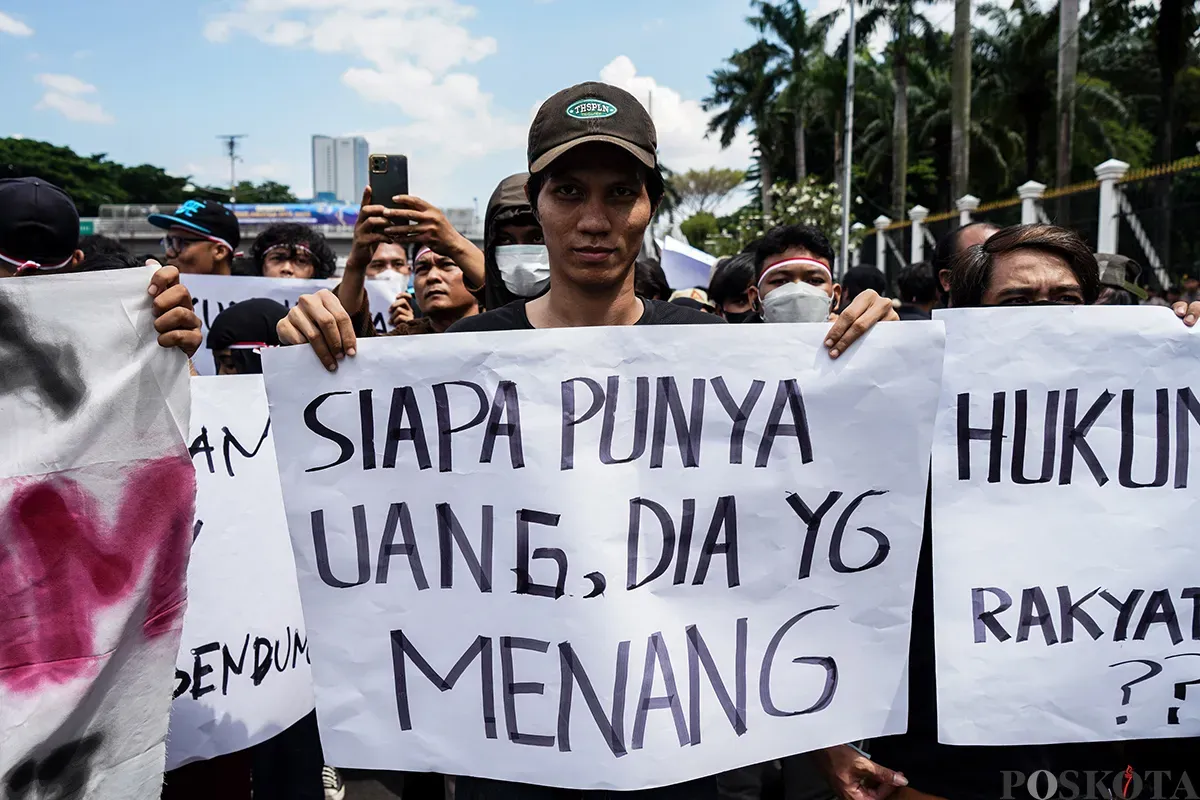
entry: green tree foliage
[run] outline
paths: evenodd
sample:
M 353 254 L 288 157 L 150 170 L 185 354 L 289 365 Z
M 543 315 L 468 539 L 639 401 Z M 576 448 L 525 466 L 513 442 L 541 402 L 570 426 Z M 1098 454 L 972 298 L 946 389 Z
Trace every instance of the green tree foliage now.
M 175 204 L 190 196 L 210 197 L 228 200 L 228 188 L 197 187 L 196 195 L 191 195 L 183 189 L 192 182 L 187 176 L 179 177 L 171 175 L 158 167 L 146 164 L 128 167 L 108 160 L 105 153 L 82 157 L 70 149 L 35 140 L 19 138 L 0 138 L 0 177 L 38 177 L 58 186 L 70 195 L 82 216 L 97 216 L 101 204 Z M 266 181 L 259 184 L 243 181 L 238 184 L 236 196 L 239 202 L 256 203 L 280 203 L 297 201 L 288 187 L 273 181 Z
M 1136 4 L 1125 0 L 1093 0 L 1080 19 L 1080 59 L 1075 93 L 1076 119 L 1072 151 L 1071 181 L 1092 180 L 1096 164 L 1115 156 L 1136 168 L 1196 155 L 1200 135 L 1200 6 L 1183 0 Z M 917 12 L 937 20 L 949 12 L 949 4 L 931 7 L 906 0 L 861 0 L 864 12 L 857 38 L 853 194 L 852 217 L 868 226 L 879 213 L 897 219 L 894 208 L 920 204 L 936 211 L 951 210 L 951 47 L 950 35 L 931 29 Z M 1033 0 L 1014 0 L 1010 3 L 983 3 L 973 8 L 970 149 L 970 192 L 988 201 L 1014 196 L 1018 185 L 1031 178 L 1049 184 L 1054 182 L 1057 143 L 1055 94 L 1058 46 L 1058 9 Z M 712 77 L 713 90 L 705 107 L 716 112 L 711 127 L 727 145 L 742 124 L 753 132 L 759 149 L 746 174 L 770 202 L 778 202 L 770 188 L 779 177 L 797 174 L 793 110 L 789 108 L 783 42 L 803 34 L 798 21 L 791 33 L 751 20 L 763 39 L 733 55 Z M 808 72 L 804 161 L 809 175 L 826 185 L 841 181 L 845 41 L 826 41 L 827 56 L 815 54 Z M 1144 226 L 1177 274 L 1200 270 L 1200 250 L 1190 232 L 1200 226 L 1200 204 L 1194 201 L 1199 172 L 1125 186 Z M 756 17 L 779 22 L 793 13 L 791 0 L 755 3 Z M 872 23 L 891 34 L 885 52 L 873 55 L 864 46 Z M 731 232 L 743 219 L 762 214 L 764 203 L 757 198 L 741 213 L 719 221 L 722 231 Z M 1077 199 L 1067 220 L 1095 217 L 1094 202 Z M 1139 258 L 1138 244 L 1127 231 L 1120 238 L 1122 250 Z M 768 214 L 768 222 L 783 219 L 779 212 Z M 901 108 L 908 118 L 897 122 Z
M 669 185 L 674 191 L 676 208 L 687 213 L 713 212 L 735 191 L 746 181 L 746 172 L 739 170 L 713 167 L 705 170 L 689 170 L 683 173 L 672 174 L 668 180 Z
M 705 249 L 708 241 L 719 233 L 720 229 L 717 219 L 713 214 L 707 211 L 699 211 L 680 224 L 680 229 L 690 244 L 699 249 Z

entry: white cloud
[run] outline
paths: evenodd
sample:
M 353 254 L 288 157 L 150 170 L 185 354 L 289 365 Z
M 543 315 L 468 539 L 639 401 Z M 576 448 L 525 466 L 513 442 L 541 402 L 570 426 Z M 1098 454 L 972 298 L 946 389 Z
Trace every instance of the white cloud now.
M 526 137 L 524 120 L 494 108 L 492 98 L 466 69 L 497 52 L 494 38 L 474 36 L 464 25 L 476 11 L 453 0 L 242 0 L 234 10 L 209 20 L 204 33 L 211 41 L 224 42 L 238 34 L 251 35 L 266 44 L 347 56 L 349 64 L 342 74 L 342 82 L 372 104 L 395 108 L 397 123 L 368 131 L 353 131 L 367 137 L 373 150 L 404 152 L 410 156 L 413 186 L 432 186 L 441 183 L 465 161 L 519 148 Z
M 89 100 L 84 96 L 96 93 L 96 87 L 74 76 L 63 74 L 41 74 L 35 79 L 48 89 L 34 108 L 55 110 L 71 121 L 98 124 L 110 124 L 115 119 L 103 109 L 100 103 Z
M 629 91 L 647 108 L 651 108 L 659 141 L 659 149 L 662 162 L 673 171 L 714 167 L 746 168 L 750 163 L 753 151 L 751 139 L 746 129 L 740 130 L 729 148 L 722 150 L 718 136 L 706 136 L 710 114 L 702 109 L 699 100 L 683 98 L 678 91 L 661 85 L 652 77 L 638 74 L 635 66 L 630 58 L 621 54 L 601 70 L 600 79 Z
M 3 12 L 0 12 L 0 33 L 21 37 L 33 36 L 34 30 L 26 24 Z

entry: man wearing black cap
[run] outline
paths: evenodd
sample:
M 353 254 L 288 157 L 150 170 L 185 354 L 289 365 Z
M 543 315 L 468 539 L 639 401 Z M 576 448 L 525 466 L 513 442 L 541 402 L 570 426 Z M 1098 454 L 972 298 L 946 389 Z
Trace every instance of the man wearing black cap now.
M 83 260 L 83 253 L 78 249 L 79 235 L 79 217 L 73 202 L 61 189 L 38 178 L 0 179 L 0 273 L 4 278 L 18 273 L 59 270 L 75 266 Z
M 240 228 L 236 217 L 231 210 L 219 203 L 207 200 L 188 200 L 177 207 L 173 214 L 153 214 L 148 217 L 150 224 L 168 231 L 162 242 L 170 264 L 176 266 L 183 274 L 232 275 L 233 256 L 240 242 Z
M 0 278 L 48 273 L 73 267 L 83 261 L 84 255 L 79 249 L 79 216 L 73 202 L 65 192 L 44 180 L 31 178 L 0 179 Z M 200 318 L 194 313 L 190 292 L 179 281 L 179 271 L 173 267 L 162 267 L 153 274 L 147 291 L 153 298 L 154 324 L 160 346 L 170 348 L 179 347 L 190 359 L 202 341 Z

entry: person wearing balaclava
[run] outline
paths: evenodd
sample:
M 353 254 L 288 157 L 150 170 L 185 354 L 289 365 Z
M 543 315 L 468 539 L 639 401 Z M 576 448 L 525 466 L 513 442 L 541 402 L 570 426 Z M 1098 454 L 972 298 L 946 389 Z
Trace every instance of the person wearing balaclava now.
M 832 278 L 833 249 L 825 235 L 816 227 L 804 225 L 789 225 L 775 227 L 761 239 L 755 249 L 756 281 L 747 291 L 747 297 L 766 322 L 823 322 L 835 317 L 833 312 L 839 305 L 842 289 Z M 862 292 L 854 305 L 866 307 L 863 316 L 868 324 L 899 319 L 893 307 L 874 291 L 869 289 Z M 839 354 L 835 348 L 830 355 Z
M 276 326 L 287 314 L 288 309 L 278 302 L 263 298 L 255 298 L 238 302 L 223 311 L 214 319 L 207 336 L 207 347 L 212 351 L 217 375 L 262 374 L 260 351 L 263 347 L 280 345 Z
M 482 293 L 483 306 L 490 311 L 520 299 L 530 299 L 541 295 L 549 286 L 550 275 L 549 260 L 541 227 L 533 212 L 525 191 L 528 173 L 520 173 L 505 178 L 491 195 L 485 215 L 485 283 Z

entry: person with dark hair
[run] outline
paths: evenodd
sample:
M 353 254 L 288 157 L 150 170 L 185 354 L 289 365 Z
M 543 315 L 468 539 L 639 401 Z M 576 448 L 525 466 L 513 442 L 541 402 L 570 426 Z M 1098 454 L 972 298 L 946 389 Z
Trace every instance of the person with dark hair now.
M 1073 231 L 1052 225 L 1034 224 L 1006 228 L 996 233 L 983 243 L 969 247 L 956 256 L 952 266 L 950 290 L 952 307 L 1009 306 L 1037 304 L 1086 305 L 1094 303 L 1099 293 L 1099 267 L 1090 247 Z
M 333 276 L 336 269 L 336 256 L 323 235 L 308 226 L 295 223 L 279 223 L 268 226 L 256 237 L 251 247 L 251 254 L 256 274 L 263 277 L 307 279 L 325 279 Z
M 188 200 L 181 204 L 170 214 L 151 214 L 148 218 L 150 224 L 168 231 L 162 242 L 169 263 L 186 274 L 232 275 L 234 259 L 240 240 L 240 226 L 237 218 L 230 209 L 220 203 L 207 200 Z
M 1001 228 L 991 223 L 978 221 L 960 227 L 943 236 L 937 243 L 932 264 L 933 271 L 938 282 L 939 300 L 943 306 L 949 306 L 950 278 L 953 261 L 956 256 L 967 248 L 984 242 Z
M 849 306 L 857 296 L 867 290 L 872 290 L 881 297 L 886 297 L 888 293 L 887 280 L 881 271 L 874 266 L 866 265 L 861 265 L 847 270 L 841 280 L 842 290 L 839 311 Z
M 370 280 L 381 280 L 391 278 L 409 278 L 411 274 L 411 268 L 408 258 L 408 254 L 404 246 L 388 240 L 384 240 L 378 243 L 373 249 L 366 270 L 366 277 Z
M 938 301 L 939 285 L 932 266 L 929 262 L 917 262 L 901 270 L 896 278 L 901 304 L 898 313 L 900 320 L 931 320 L 932 312 Z
M 490 198 L 485 215 L 484 240 L 485 282 L 482 294 L 484 307 L 490 311 L 518 300 L 536 298 L 548 288 L 550 279 L 548 258 L 541 227 L 525 193 L 529 173 L 518 173 L 502 180 Z
M 398 196 L 392 199 L 400 207 L 392 208 L 372 203 L 371 190 L 367 186 L 354 230 L 353 241 L 341 282 L 333 291 L 321 290 L 311 295 L 302 295 L 292 311 L 288 334 L 301 337 L 298 341 L 284 341 L 290 344 L 310 341 L 318 352 L 337 359 L 345 355 L 355 337 L 374 335 L 371 311 L 365 287 L 369 263 L 380 255 L 385 245 L 402 248 L 409 243 L 419 243 L 454 264 L 461 272 L 464 285 L 473 293 L 481 291 L 484 275 L 483 252 L 452 226 L 442 212 L 422 199 L 410 196 Z M 408 294 L 401 292 L 388 309 L 395 330 L 399 330 L 415 320 Z M 344 326 L 347 332 L 346 338 L 337 332 Z M 321 342 L 304 338 L 309 335 L 317 337 Z M 332 370 L 336 364 L 326 363 Z
M 211 324 L 207 339 L 207 346 L 212 352 L 217 375 L 262 374 L 261 350 L 266 347 L 280 345 L 276 330 L 278 323 L 287 316 L 288 309 L 276 301 L 263 298 L 254 298 L 235 303 L 218 314 Z
M 74 270 L 78 272 L 88 272 L 130 268 L 143 266 L 150 258 L 139 259 L 131 254 L 127 248 L 115 239 L 99 234 L 93 234 L 79 238 L 79 249 L 85 257 Z
M 85 259 L 97 254 L 110 255 L 130 255 L 130 251 L 116 239 L 100 234 L 90 234 L 79 238 L 78 248 L 84 255 Z
M 993 800 L 1003 794 L 1002 781 L 1006 770 L 1030 773 L 1043 768 L 1056 775 L 1062 770 L 1112 769 L 1127 761 L 1108 743 L 1002 746 L 951 746 L 938 743 L 936 712 L 931 506 L 927 500 L 923 540 L 918 562 L 909 661 L 909 724 L 907 733 L 872 741 L 873 757 L 890 768 L 902 770 L 916 789 L 934 796 L 967 800 Z M 951 308 L 1050 306 L 1077 306 L 1095 303 L 1101 289 L 1100 273 L 1096 258 L 1078 233 L 1061 227 L 1039 224 L 1004 228 L 981 243 L 970 246 L 954 259 L 950 284 Z M 1174 305 L 1174 312 L 1190 328 L 1200 316 L 1200 303 Z M 1136 752 L 1139 744 L 1151 744 L 1155 753 L 1170 756 L 1172 746 L 1162 739 L 1147 743 L 1124 742 L 1124 753 Z M 1185 744 L 1190 759 L 1194 757 L 1195 743 Z
M 717 313 L 731 323 L 753 322 L 761 319 L 755 311 L 748 295 L 749 290 L 755 281 L 755 257 L 753 252 L 744 252 L 719 262 L 710 281 L 708 292 L 710 300 L 715 304 Z
M 645 299 L 661 301 L 668 301 L 672 293 L 668 280 L 659 260 L 643 256 L 639 256 L 635 263 L 634 291 L 637 296 Z
M 129 253 L 112 252 L 114 253 L 96 253 L 87 257 L 78 265 L 74 271 L 79 272 L 90 272 L 134 268 L 146 265 L 146 260 L 141 260 Z
M 825 235 L 817 227 L 806 225 L 789 225 L 775 227 L 760 239 L 755 249 L 756 283 L 746 291 L 751 304 L 766 322 L 820 322 L 833 319 L 834 323 L 824 343 L 835 359 L 877 322 L 898 319 L 890 302 L 871 289 L 864 290 L 837 315 L 832 310 L 838 307 L 843 288 L 832 279 L 833 249 Z

